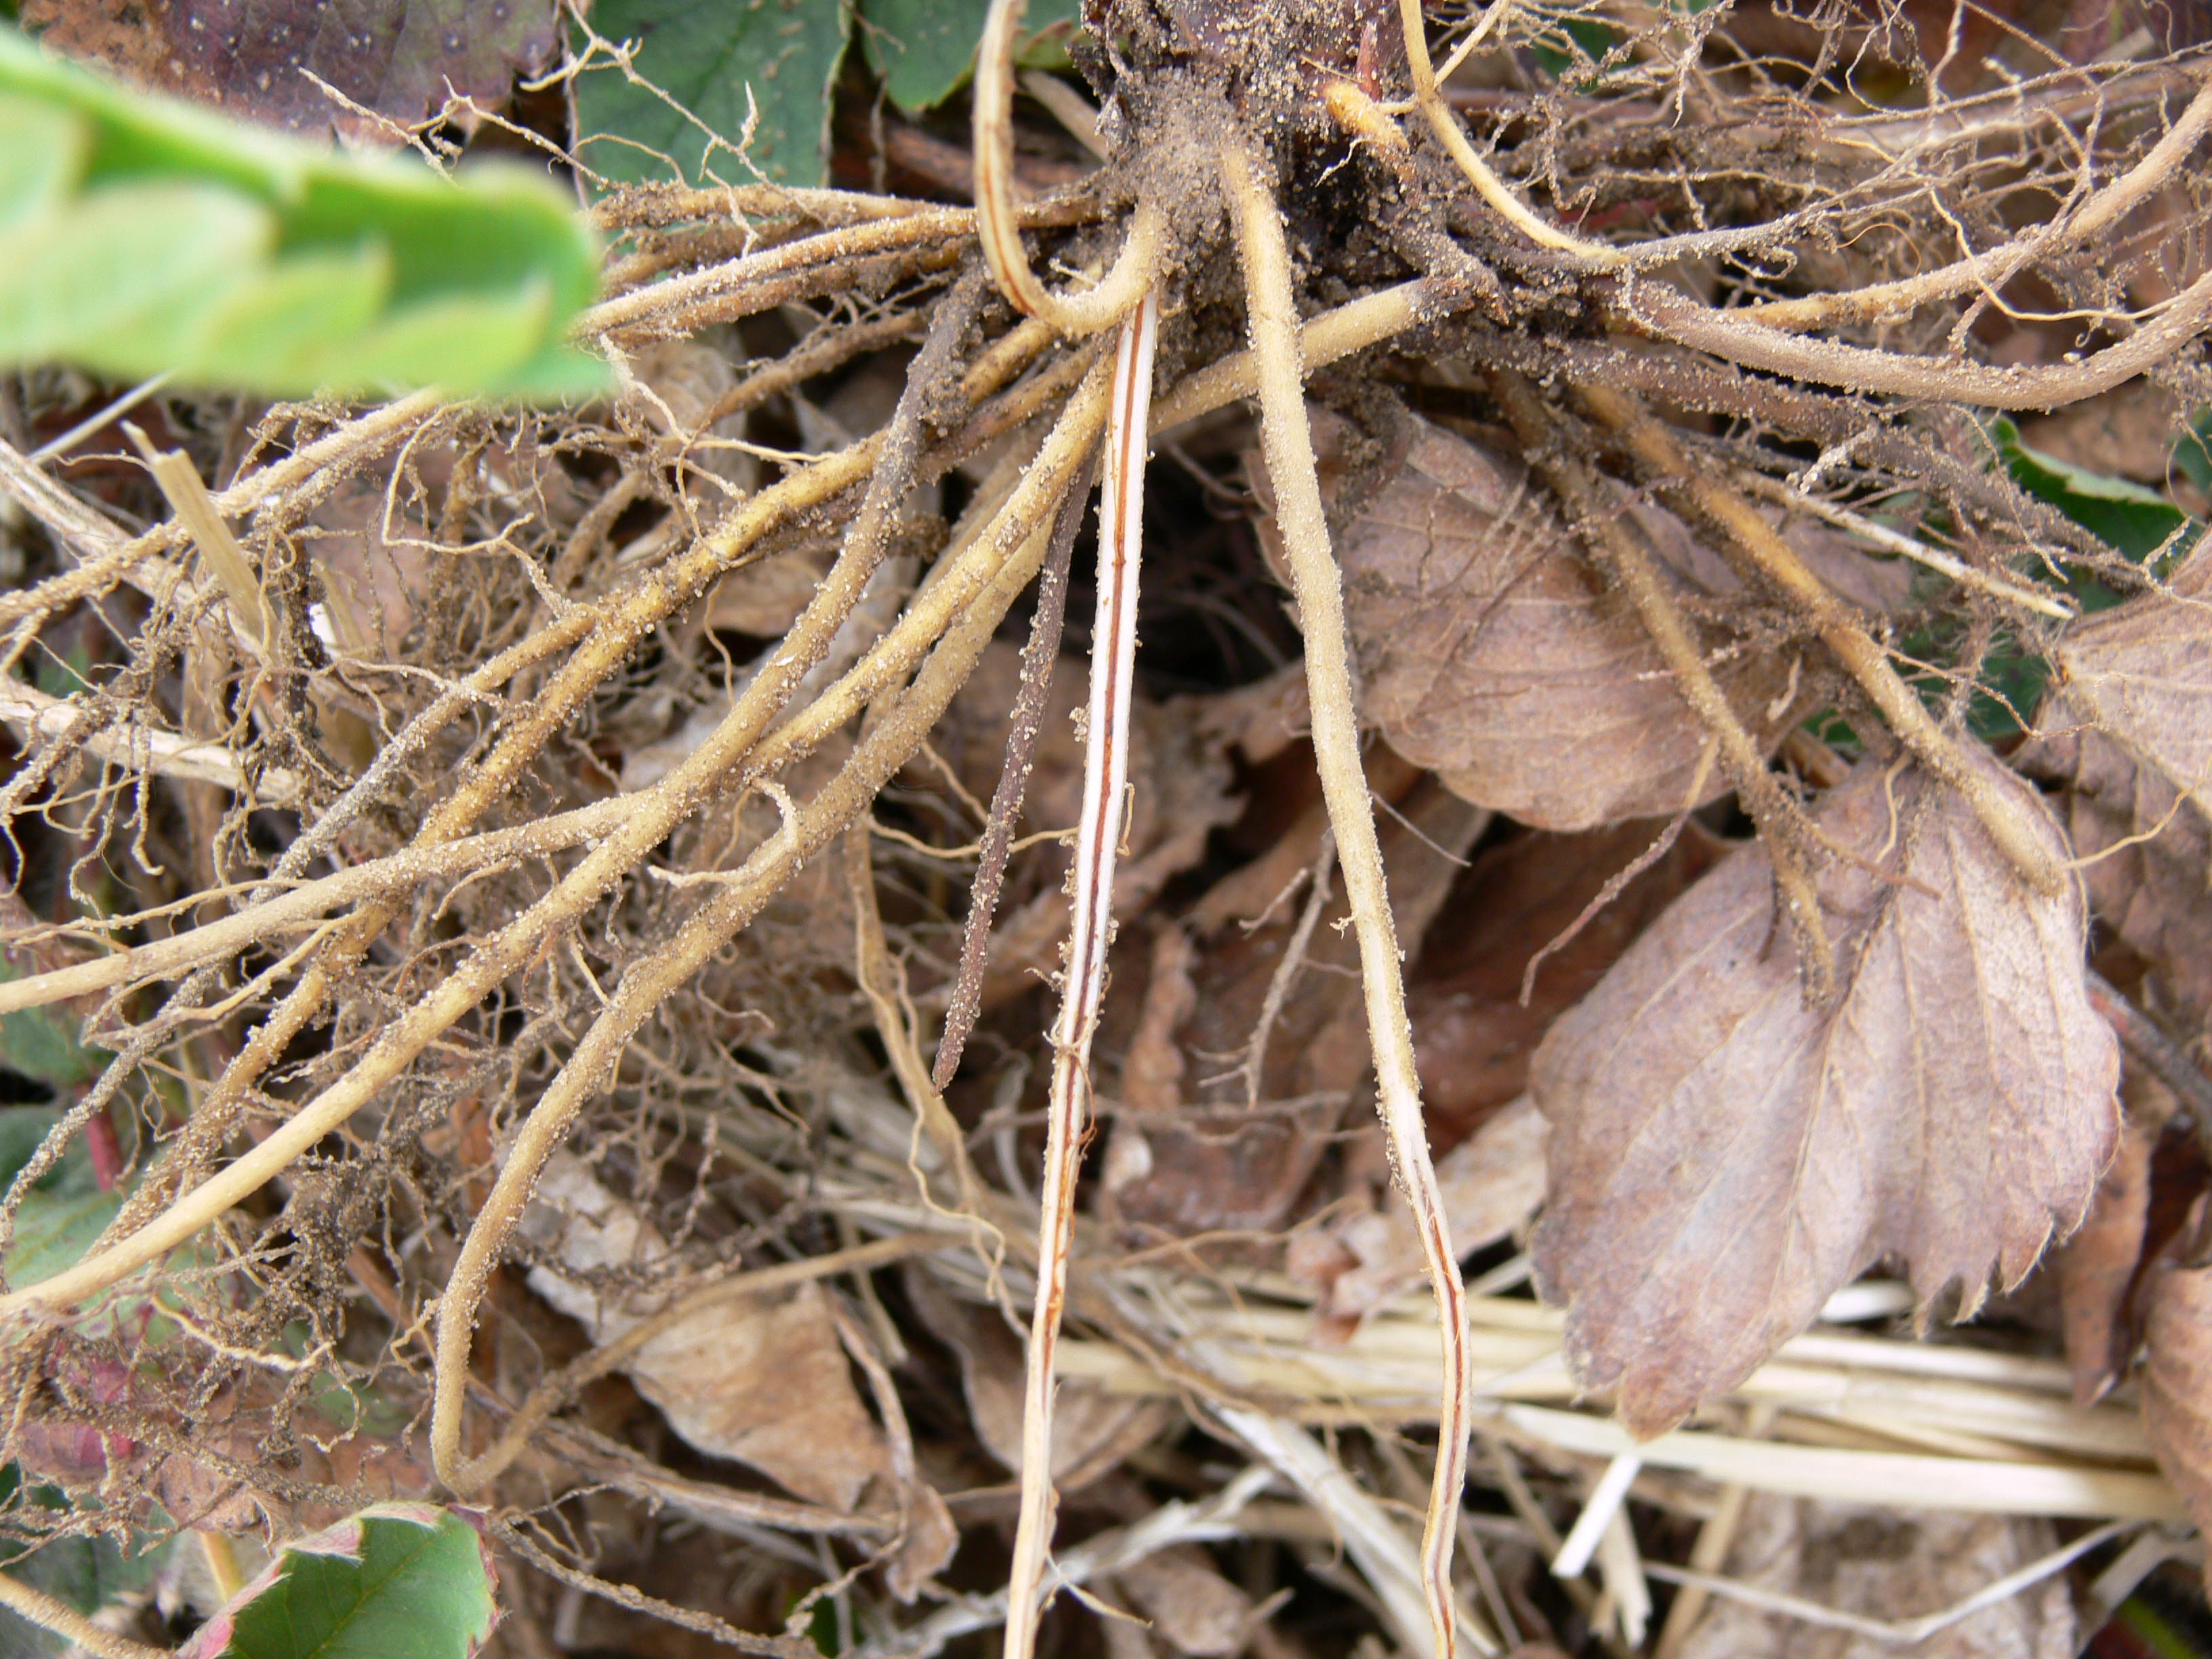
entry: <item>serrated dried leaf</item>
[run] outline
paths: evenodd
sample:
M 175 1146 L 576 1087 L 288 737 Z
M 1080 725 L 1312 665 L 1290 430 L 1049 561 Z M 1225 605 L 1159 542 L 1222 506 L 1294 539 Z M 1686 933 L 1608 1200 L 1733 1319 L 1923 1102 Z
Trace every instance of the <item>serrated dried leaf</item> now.
M 2063 698 L 2192 802 L 2199 812 L 2212 814 L 2212 548 L 2201 546 L 2172 577 L 2166 592 L 2148 592 L 2073 623 L 2053 654 L 2063 678 Z
M 1828 1296 L 1885 1255 L 1901 1260 L 1924 1309 L 1955 1285 L 1964 1313 L 1978 1306 L 1992 1279 L 2010 1286 L 2084 1213 L 2117 1135 L 2118 1044 L 2083 990 L 2086 915 L 2078 892 L 2044 899 L 2022 887 L 1962 800 L 1911 772 L 1866 763 L 1821 802 L 1816 821 L 1850 859 L 1832 859 L 1819 885 L 1846 972 L 1844 992 L 1826 1009 L 1806 1009 L 1763 849 L 1739 850 L 1673 906 L 1544 1041 L 1531 1077 L 1535 1100 L 1553 1123 L 1548 1208 L 1535 1242 L 1539 1282 L 1548 1298 L 1566 1304 L 1568 1353 L 1587 1386 L 1616 1391 L 1621 1416 L 1638 1435 L 1659 1433 L 1732 1387 L 1812 1321 Z M 2032 793 L 1979 750 L 1974 765 L 2035 824 L 2055 860 L 2065 856 L 2059 834 Z
M 2111 736 L 2078 725 L 2081 715 L 2063 694 L 2048 701 L 2038 715 L 2038 727 L 2050 734 L 2022 746 L 2014 763 L 2025 775 L 2064 785 L 2064 817 L 2092 908 L 2099 920 L 2151 967 L 2160 1002 L 2202 1027 L 2212 1030 L 2212 823 L 2154 766 L 2142 763 Z
M 2159 1131 L 2130 1113 L 2125 1117 L 2117 1153 L 2100 1179 L 2088 1213 L 2079 1230 L 2054 1252 L 2051 1266 L 2058 1285 L 2064 1344 L 2076 1403 L 2086 1407 L 2104 1395 L 2126 1367 L 2131 1346 L 2125 1313 L 2128 1294 L 2142 1256 L 2150 1194 L 2150 1163 Z
M 2201 1529 L 2212 1528 L 2212 1269 L 2169 1260 L 2152 1268 L 2148 1289 L 2148 1357 L 2141 1389 L 2143 1426 L 2159 1464 Z M 2212 1584 L 2212 1565 L 2207 1565 L 2208 1584 Z
M 1548 498 L 1511 458 L 1425 422 L 1413 419 L 1389 479 L 1361 501 L 1337 544 L 1362 683 L 1361 712 L 1401 755 L 1436 772 L 1463 797 L 1546 830 L 1577 830 L 1629 817 L 1668 815 L 1725 793 L 1727 782 L 1712 769 L 1692 799 L 1706 736 L 1670 688 L 1668 672 L 1625 598 L 1604 588 Z M 1716 665 L 1716 676 L 1754 739 L 1771 750 L 1794 724 L 1785 653 L 1737 652 Z M 1627 510 L 1686 602 L 1745 596 L 1732 574 L 1668 515 L 1640 506 Z M 1343 450 L 1348 431 L 1341 419 L 1316 412 L 1316 441 Z
M 1810 1500 L 1755 1494 L 1747 1503 L 1725 1575 L 1762 1589 L 1785 1594 L 1861 1618 L 1904 1622 L 1941 1613 L 2052 1550 L 2057 1541 L 2048 1522 L 1942 1511 L 1870 1510 Z M 1786 1653 L 1793 1659 L 1882 1659 L 1907 1651 L 1917 1659 L 2072 1659 L 2076 1625 L 2063 1575 L 2045 1581 L 1906 1648 L 1863 1632 L 1820 1627 L 1716 1595 L 1680 1650 L 1679 1659 L 1743 1659 L 1743 1656 Z

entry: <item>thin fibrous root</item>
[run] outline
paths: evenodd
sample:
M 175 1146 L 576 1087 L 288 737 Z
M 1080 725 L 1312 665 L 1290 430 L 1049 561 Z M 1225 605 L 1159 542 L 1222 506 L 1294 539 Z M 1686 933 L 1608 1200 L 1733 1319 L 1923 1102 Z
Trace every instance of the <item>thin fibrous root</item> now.
M 1027 1355 L 1017 1529 L 1007 1588 L 1006 1659 L 1031 1659 L 1042 1608 L 1039 1592 L 1052 1535 L 1054 1508 L 1051 1454 L 1054 1360 L 1066 1297 L 1077 1178 L 1089 1114 L 1091 1048 L 1104 988 L 1115 869 L 1128 770 L 1128 732 L 1142 528 L 1142 499 L 1158 304 L 1147 292 L 1120 330 L 1110 404 L 1100 511 L 1098 599 L 1093 632 L 1083 793 L 1073 873 L 1073 916 L 1050 1082 L 1036 1293 Z
M 946 1011 L 944 1032 L 931 1072 L 932 1086 L 941 1091 L 952 1082 L 980 1010 L 992 925 L 1048 702 L 1051 671 L 1060 651 L 1072 554 L 1096 469 L 1095 459 L 1063 503 L 1040 581 L 1038 596 L 1022 659 L 1019 689 L 1010 716 L 1006 758 L 982 832 L 957 970 Z
M 1078 336 L 1096 332 L 1121 320 L 1149 292 L 1161 258 L 1164 239 L 1164 216 L 1150 202 L 1140 202 L 1133 216 L 1121 253 L 1106 276 L 1091 291 L 1072 297 L 1055 295 L 1037 278 L 1024 250 L 1012 188 L 1013 159 L 1012 103 L 1016 36 L 1024 8 L 1023 0 L 994 0 L 978 48 L 972 104 L 976 230 L 991 272 L 1010 303 L 1024 314 L 1044 319 L 1062 334 Z
M 2021 811 L 1973 769 L 1890 662 L 1888 655 L 1747 499 L 1698 464 L 1632 395 L 1610 386 L 1583 382 L 1575 392 L 1595 418 L 1616 434 L 1636 461 L 1648 471 L 1662 500 L 1674 510 L 1715 530 L 1720 549 L 1751 578 L 1768 585 L 1791 602 L 1871 701 L 1906 749 L 1936 777 L 1959 792 L 2013 868 L 2040 894 L 2060 893 L 2065 878 Z
M 598 607 L 579 606 L 546 629 L 580 640 L 578 648 L 534 696 L 484 763 L 427 817 L 414 839 L 416 848 L 440 845 L 464 835 L 541 750 L 582 701 L 621 666 L 638 641 L 758 542 L 799 515 L 885 471 L 891 434 L 889 429 L 804 468 L 757 495 L 659 574 Z M 334 985 L 359 961 L 398 912 L 398 898 L 374 900 L 345 923 L 226 1067 L 167 1157 L 102 1236 L 106 1243 L 149 1222 L 179 1184 L 194 1179 L 225 1139 L 246 1094 L 325 1006 Z M 880 535 L 851 567 L 841 561 L 735 708 L 756 737 L 772 720 L 850 613 L 881 552 Z M 977 402 L 1027 361 L 1024 356 L 994 348 L 970 368 L 963 394 Z M 471 678 L 472 689 L 490 690 L 510 653 Z M 1038 331 L 1025 337 L 1031 350 L 1044 343 Z
M 1780 330 L 1793 331 L 1875 320 L 1974 290 L 1992 295 L 2032 262 L 2101 237 L 2173 177 L 2212 129 L 2212 81 L 2209 81 L 2159 141 L 2133 167 L 2095 192 L 2075 213 L 2048 225 L 2035 228 L 1994 248 L 1908 277 L 1833 293 L 1753 303 L 1735 308 L 1733 315 Z
M 1826 1005 L 1836 988 L 1835 960 L 1814 879 L 1802 852 L 1817 839 L 1798 804 L 1784 790 L 1717 684 L 1684 617 L 1644 548 L 1604 504 L 1591 469 L 1566 452 L 1553 419 L 1525 379 L 1503 370 L 1492 378 L 1492 391 L 1522 440 L 1529 462 L 1552 489 L 1590 551 L 1628 596 L 1650 637 L 1666 661 L 1679 696 L 1718 744 L 1720 766 L 1757 826 L 1772 866 L 1783 908 L 1798 947 L 1803 994 L 1808 1006 Z
M 472 1330 L 484 1285 L 550 1154 L 560 1145 L 583 1106 L 606 1086 L 630 1038 L 653 1011 L 742 928 L 805 861 L 865 813 L 884 783 L 914 755 L 980 658 L 996 626 L 1043 560 L 1046 517 L 1056 502 L 1036 497 L 1069 485 L 1077 459 L 1065 441 L 1035 463 L 1024 487 L 1036 479 L 1038 487 L 1026 500 L 1019 490 L 971 549 L 984 562 L 1000 547 L 996 565 L 978 588 L 967 589 L 911 686 L 862 738 L 842 770 L 805 808 L 787 813 L 781 831 L 761 846 L 690 916 L 667 946 L 627 969 L 613 997 L 526 1119 L 490 1194 L 471 1225 L 440 1302 L 431 1444 L 438 1476 L 458 1494 L 480 1486 L 486 1473 L 462 1457 L 461 1431 Z M 1053 435 L 1085 449 L 1096 433 L 1099 401 L 1079 400 Z M 1022 538 L 1018 547 L 1000 548 L 1008 534 Z
M 170 1157 L 149 1178 L 94 1250 L 67 1273 L 21 1294 L 0 1297 L 0 1318 L 59 1311 L 83 1301 L 162 1254 L 275 1176 L 304 1147 L 351 1112 L 327 1096 L 317 1097 L 277 1133 L 182 1200 L 172 1201 L 161 1176 L 191 1140 L 198 1112 Z M 1302 338 L 1304 363 L 1314 368 L 1388 339 L 1448 310 L 1428 284 L 1413 282 L 1349 303 L 1308 324 Z M 702 553 L 732 556 L 803 505 L 829 500 L 868 470 L 878 451 L 872 441 L 817 463 L 762 493 L 676 567 L 680 571 Z M 1252 354 L 1240 353 L 1190 377 L 1159 402 L 1154 423 L 1158 430 L 1203 415 L 1250 392 L 1257 379 Z M 320 1008 L 334 976 L 310 971 L 224 1074 L 241 1091 L 282 1052 L 283 1042 L 260 1040 L 286 1014 L 295 1031 Z M 979 357 L 963 389 L 972 396 L 1015 374 L 1049 331 L 1028 323 Z M 1077 392 L 1068 411 L 1086 448 L 1103 426 L 1106 386 Z M 880 660 L 856 668 L 814 708 L 841 720 L 854 713 L 834 695 L 843 689 L 857 696 L 884 665 Z M 592 629 L 629 618 L 628 593 L 622 605 L 600 612 L 580 606 L 570 616 L 589 616 Z M 929 618 L 915 618 L 900 648 L 908 651 L 945 607 L 941 597 Z M 634 814 L 673 781 L 672 778 L 629 800 Z M 781 729 L 780 738 L 812 724 L 804 716 Z M 222 1137 L 211 1133 L 199 1152 L 210 1157 Z M 763 524 L 757 512 L 774 502 L 771 523 Z M 665 586 L 648 584 L 672 607 Z
M 526 1117 L 483 1210 L 477 1213 L 438 1306 L 438 1375 L 431 1409 L 431 1459 L 447 1487 L 465 1496 L 487 1480 L 488 1469 L 462 1459 L 462 1413 L 476 1315 L 487 1281 L 545 1164 L 589 1098 L 605 1090 L 638 1026 L 768 902 L 803 864 L 865 813 L 878 791 L 914 756 L 976 664 L 995 629 L 1045 558 L 1040 507 L 1015 497 L 1002 511 L 993 529 L 1026 529 L 1026 538 L 959 609 L 895 708 L 864 736 L 841 772 L 724 881 L 660 951 L 625 970 L 615 994 Z M 1030 476 L 1054 477 L 1052 458 L 1041 458 Z M 999 538 L 986 534 L 972 546 L 986 554 Z M 1061 461 L 1059 487 L 1066 487 L 1071 466 Z
M 1280 210 L 1257 179 L 1242 141 L 1231 140 L 1219 154 L 1246 276 L 1249 333 L 1257 370 L 1262 447 L 1304 640 L 1314 747 L 1358 945 L 1380 1110 L 1395 1173 L 1412 1206 L 1438 1309 L 1443 1370 L 1436 1465 L 1422 1547 L 1423 1587 L 1431 1620 L 1435 1659 L 1452 1659 L 1456 1620 L 1450 1573 L 1471 1420 L 1473 1383 L 1463 1286 L 1426 1139 L 1395 930 L 1359 749 L 1348 639 L 1339 574 L 1331 550 L 1304 403 L 1296 310 Z
M 712 734 L 674 771 L 639 798 L 638 809 L 528 911 L 488 939 L 385 1032 L 355 1066 L 264 1140 L 137 1229 L 30 1290 L 0 1297 L 0 1318 L 73 1306 L 180 1243 L 266 1182 L 401 1074 L 428 1044 L 536 953 L 544 938 L 595 903 L 684 818 L 726 787 L 811 660 L 821 655 L 796 649 L 793 642 L 818 637 L 823 648 L 860 586 L 834 566 L 767 672 L 757 678 Z M 777 733 L 787 755 L 801 729 L 818 738 L 835 709 L 839 724 L 914 662 L 1000 574 L 1041 514 L 1050 512 L 1103 424 L 1106 387 L 1096 374 L 1073 397 L 992 532 L 917 599 L 907 616 L 830 690 Z
M 1413 86 L 1414 100 L 1440 144 L 1487 204 L 1535 244 L 1571 257 L 1594 270 L 1614 270 L 1628 262 L 1623 251 L 1581 238 L 1551 224 L 1522 202 L 1475 151 L 1458 118 L 1443 96 L 1427 46 L 1421 0 L 1399 0 L 1400 20 Z

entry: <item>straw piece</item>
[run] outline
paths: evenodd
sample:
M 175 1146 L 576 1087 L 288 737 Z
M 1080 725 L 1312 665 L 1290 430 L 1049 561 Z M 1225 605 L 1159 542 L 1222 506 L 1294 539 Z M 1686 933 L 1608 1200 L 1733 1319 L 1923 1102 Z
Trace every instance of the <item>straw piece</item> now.
M 2186 1519 L 2186 1511 L 2174 1491 L 2157 1476 L 2080 1467 L 2004 1463 L 1993 1461 L 1849 1451 L 1761 1442 L 1695 1431 L 1678 1431 L 1638 1445 L 1620 1425 L 1608 1419 L 1534 1407 L 1507 1406 L 1499 1413 L 1506 1428 L 1522 1439 L 1556 1450 L 1608 1458 L 1632 1449 L 1651 1466 L 1681 1470 L 1765 1492 L 1895 1508 L 1925 1508 L 1936 1498 L 1946 1509 L 2014 1515 L 2168 1521 Z

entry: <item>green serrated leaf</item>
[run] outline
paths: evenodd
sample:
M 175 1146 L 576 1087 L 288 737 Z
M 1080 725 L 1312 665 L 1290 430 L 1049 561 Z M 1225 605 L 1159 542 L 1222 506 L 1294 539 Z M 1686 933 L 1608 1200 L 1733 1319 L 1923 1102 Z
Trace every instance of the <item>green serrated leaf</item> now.
M 405 158 L 347 158 L 177 102 L 131 91 L 47 58 L 11 30 L 0 28 L 0 366 L 67 361 L 125 380 L 169 372 L 187 383 L 229 385 L 283 397 L 322 392 L 380 393 L 431 383 L 457 395 L 512 395 L 519 386 L 604 389 L 605 368 L 564 343 L 567 327 L 598 289 L 599 240 L 548 179 L 493 163 L 450 181 Z M 58 133 L 52 146 L 9 142 L 11 133 Z
M 818 186 L 826 178 L 830 94 L 851 27 L 844 0 L 734 0 L 712 5 L 693 0 L 599 0 L 592 11 L 592 27 L 608 40 L 636 42 L 633 66 L 643 86 L 611 70 L 586 73 L 575 81 L 578 155 L 592 168 L 615 182 L 744 180 L 750 165 L 769 178 L 796 185 Z M 755 125 L 742 161 L 735 152 L 750 118 Z
M 180 1650 L 179 1659 L 470 1659 L 489 1634 L 496 1618 L 490 1562 L 479 1533 L 459 1516 L 427 1504 L 386 1504 L 366 1510 L 326 1530 L 289 1544 Z
M 959 88 L 969 77 L 989 7 L 989 0 L 860 0 L 862 44 L 870 67 L 882 78 L 888 95 L 903 109 L 915 113 L 936 106 Z M 1037 0 L 1025 9 L 1017 57 L 1025 63 L 1049 64 L 1064 53 L 1054 51 L 1076 27 L 1076 0 Z

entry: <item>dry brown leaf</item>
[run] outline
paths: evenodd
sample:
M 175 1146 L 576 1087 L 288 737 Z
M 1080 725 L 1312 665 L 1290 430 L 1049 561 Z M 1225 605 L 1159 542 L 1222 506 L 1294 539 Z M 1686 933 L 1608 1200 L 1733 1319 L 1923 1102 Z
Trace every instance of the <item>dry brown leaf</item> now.
M 2202 1530 L 2212 1528 L 2212 1269 L 2169 1259 L 2151 1268 L 2148 1300 L 2147 1362 L 2141 1385 L 2143 1428 L 2160 1466 Z M 2207 1561 L 2208 1586 L 2212 1586 L 2212 1561 Z
M 1726 1569 L 1727 1577 L 1866 1619 L 1904 1622 L 1942 1613 L 2057 1547 L 2048 1522 L 1952 1512 L 1875 1510 L 1760 1494 L 1749 1498 Z M 1822 1627 L 1716 1595 L 1680 1650 L 1679 1659 L 1746 1659 L 1746 1656 L 1788 1654 L 1791 1659 L 1887 1659 L 1903 1652 L 1919 1659 L 2073 1659 L 2076 1626 L 2063 1575 L 2050 1578 L 1905 1649 L 1868 1632 Z
M 357 140 L 392 144 L 445 105 L 451 93 L 491 111 L 505 104 L 517 69 L 542 64 L 558 52 L 554 8 L 540 0 L 29 0 L 22 15 L 58 49 L 97 58 L 125 74 L 257 121 L 310 132 L 341 131 Z M 310 74 L 329 83 L 365 112 L 349 112 L 324 92 Z
M 2160 1000 L 2201 1028 L 2212 1029 L 2212 823 L 2154 767 L 2142 764 L 2103 732 L 2063 728 L 2077 718 L 2063 697 L 2045 703 L 2038 725 L 2053 734 L 2023 746 L 2014 763 L 2029 775 L 2063 784 L 2066 820 L 2093 909 L 2102 922 L 2152 969 Z
M 1533 1067 L 1532 1091 L 1552 1124 L 1548 1209 L 1536 1237 L 1538 1280 L 1549 1299 L 1566 1303 L 1569 1355 L 1587 1386 L 1616 1391 L 1622 1418 L 1639 1436 L 1659 1433 L 1735 1385 L 1814 1317 L 1828 1296 L 1885 1255 L 1900 1259 L 1924 1308 L 1955 1284 L 1964 1313 L 1978 1305 L 1992 1278 L 2010 1286 L 2084 1213 L 2117 1135 L 2118 1044 L 2083 990 L 2086 915 L 2077 892 L 2046 900 L 2023 889 L 1962 800 L 1908 771 L 1866 763 L 1822 801 L 1815 819 L 1832 842 L 1894 878 L 1837 858 L 1820 878 L 1847 987 L 1830 1007 L 1806 1010 L 1763 849 L 1735 852 L 1668 910 L 1546 1039 Z M 2034 796 L 1984 754 L 1973 764 L 2035 824 L 2055 860 L 2066 849 Z
M 1491 1117 L 1477 1132 L 1436 1163 L 1454 1248 L 1463 1256 L 1509 1237 L 1527 1225 L 1542 1203 L 1545 1188 L 1545 1146 L 1549 1127 L 1525 1095 Z M 1388 1204 L 1343 1219 L 1316 1233 L 1302 1234 L 1291 1245 L 1287 1264 L 1293 1275 L 1316 1286 L 1316 1319 L 1327 1335 L 1346 1337 L 1361 1318 L 1425 1280 L 1425 1256 L 1414 1220 L 1403 1203 Z
M 911 1606 L 921 1595 L 924 1586 L 950 1563 L 958 1550 L 960 1531 L 944 1498 L 927 1482 L 917 1480 L 908 1487 L 910 1501 L 905 1535 L 884 1565 L 884 1583 L 901 1603 Z
M 2193 802 L 2199 813 L 2212 814 L 2212 550 L 2201 546 L 2172 577 L 2167 592 L 2143 593 L 2117 607 L 2082 618 L 2070 626 L 2054 655 L 2063 678 L 2063 698 Z
M 661 1410 L 677 1432 L 700 1451 L 746 1463 L 806 1500 L 851 1511 L 872 1477 L 891 1478 L 890 1450 L 880 1429 L 862 1404 L 821 1285 L 810 1281 L 790 1293 L 721 1301 L 701 1309 L 645 1344 L 623 1368 L 642 1395 Z M 522 1223 L 524 1231 L 556 1254 L 564 1272 L 542 1264 L 529 1273 L 531 1289 L 585 1326 L 596 1343 L 612 1341 L 657 1310 L 636 1293 L 595 1291 L 580 1277 L 609 1269 L 633 1269 L 666 1259 L 665 1246 L 630 1206 L 616 1198 L 572 1155 L 555 1154 Z
M 1524 972 L 1532 957 L 1561 939 L 1610 881 L 1651 848 L 1663 826 L 1648 819 L 1571 836 L 1534 832 L 1486 849 L 1456 886 L 1409 979 L 1408 998 L 1431 1143 L 1441 1150 L 1454 1146 L 1492 1113 L 1525 1093 L 1530 1058 L 1551 1022 L 1586 994 L 1644 928 L 1723 855 L 1726 846 L 1692 821 L 1670 848 L 1541 963 L 1525 1006 L 1521 999 Z
M 1224 1577 L 1206 1552 L 1194 1545 L 1173 1546 L 1144 1558 L 1117 1573 L 1119 1583 L 1152 1626 L 1153 1632 L 1176 1651 L 1199 1659 L 1223 1659 L 1242 1650 L 1253 1627 L 1255 1607 L 1249 1597 Z
M 998 1310 L 957 1301 L 920 1267 L 909 1267 L 904 1277 L 908 1293 L 927 1330 L 951 1348 L 958 1362 L 973 1425 L 984 1449 L 1013 1474 L 1020 1472 L 1024 1370 L 1024 1345 Z M 1103 1477 L 1180 1419 L 1179 1409 L 1172 1401 L 1121 1397 L 1078 1380 L 1064 1380 L 1057 1389 L 1053 1429 L 1053 1484 L 1063 1498 Z
M 2117 1153 L 2100 1179 L 2088 1213 L 2079 1230 L 2054 1252 L 2051 1265 L 2058 1285 L 2063 1337 L 2076 1404 L 2087 1406 L 2104 1395 L 2125 1370 L 2132 1344 L 2125 1315 L 2129 1291 L 2142 1256 L 2149 1202 L 2151 1157 L 2160 1128 L 2126 1113 Z
M 685 1440 L 701 1449 L 757 1468 L 801 1498 L 842 1510 L 852 1510 L 871 1478 L 889 1474 L 889 1462 L 879 1429 L 860 1400 L 821 1285 L 809 1281 L 787 1295 L 723 1302 L 647 1342 L 627 1367 L 633 1382 Z
M 1114 1120 L 1105 1215 L 1143 1236 L 1188 1237 L 1214 1231 L 1268 1232 L 1281 1224 L 1316 1167 L 1350 1095 L 1371 1064 L 1365 1009 L 1356 975 L 1357 942 L 1331 925 L 1346 915 L 1340 887 L 1305 947 L 1305 967 L 1291 982 L 1271 1028 L 1254 1112 L 1240 1065 L 1249 1047 L 1307 898 L 1301 891 L 1277 908 L 1267 927 L 1200 942 L 1186 963 L 1169 956 L 1170 983 L 1148 988 L 1135 1041 L 1123 1062 L 1138 1061 L 1144 1092 L 1122 1097 L 1132 1109 Z M 1433 783 L 1421 784 L 1381 825 L 1381 836 L 1400 939 L 1415 950 L 1458 872 L 1454 859 L 1479 831 L 1486 815 Z M 1178 1048 L 1198 1084 L 1167 1094 L 1162 1049 Z
M 1436 772 L 1463 797 L 1542 828 L 1571 831 L 1630 817 L 1670 814 L 1726 793 L 1726 780 L 1711 769 L 1692 800 L 1707 737 L 1669 686 L 1668 672 L 1625 598 L 1607 589 L 1591 572 L 1550 501 L 1508 456 L 1415 418 L 1393 476 L 1363 502 L 1337 544 L 1363 684 L 1362 713 L 1401 754 Z M 1736 653 L 1717 665 L 1717 677 L 1756 741 L 1771 750 L 1795 723 L 1783 653 Z M 1628 511 L 1632 526 L 1647 536 L 1684 602 L 1743 594 L 1733 575 L 1669 516 L 1641 506 Z M 1340 418 L 1316 412 L 1316 441 L 1345 447 L 1347 428 Z

